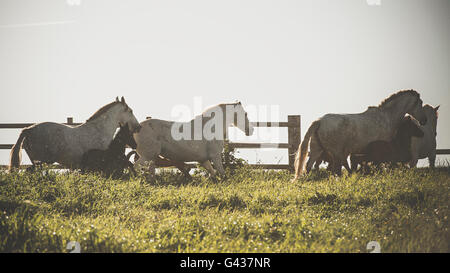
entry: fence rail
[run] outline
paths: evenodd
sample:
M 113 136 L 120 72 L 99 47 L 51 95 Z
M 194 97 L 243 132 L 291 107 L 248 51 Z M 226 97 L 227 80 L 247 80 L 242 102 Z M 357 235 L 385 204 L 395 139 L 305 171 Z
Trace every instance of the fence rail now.
M 249 122 L 254 127 L 271 127 L 275 128 L 279 127 L 288 129 L 288 143 L 251 143 L 229 142 L 230 149 L 259 149 L 270 148 L 287 149 L 288 155 L 288 164 L 250 164 L 250 166 L 266 169 L 285 169 L 292 170 L 294 169 L 295 153 L 300 143 L 301 131 L 301 119 L 300 115 L 288 115 L 288 122 Z M 21 129 L 32 125 L 35 123 L 0 123 L 0 129 Z M 74 123 L 72 117 L 68 117 L 65 125 L 74 126 L 80 125 L 82 123 Z M 11 149 L 14 144 L 0 144 L 0 149 Z M 5 168 L 6 166 L 0 164 L 0 168 Z M 30 165 L 24 165 L 21 167 L 27 167 Z M 58 168 L 57 164 L 55 168 Z
M 288 149 L 288 164 L 250 164 L 250 166 L 265 169 L 285 169 L 292 170 L 294 169 L 295 153 L 300 143 L 301 133 L 301 115 L 288 115 L 288 122 L 250 122 L 253 127 L 271 127 L 275 128 L 277 127 L 288 128 L 288 143 L 249 143 L 229 142 L 230 148 L 235 149 L 260 149 L 269 148 Z M 0 123 L 0 129 L 21 129 L 32 125 L 35 123 Z M 450 149 L 436 149 L 436 155 L 450 155 Z M 68 117 L 65 125 L 74 126 L 80 125 L 82 123 L 74 123 L 72 117 Z M 0 149 L 11 149 L 14 144 L 0 144 Z M 0 164 L 0 169 L 7 167 Z M 30 165 L 23 165 L 23 167 L 27 167 Z M 54 168 L 58 168 L 57 164 Z

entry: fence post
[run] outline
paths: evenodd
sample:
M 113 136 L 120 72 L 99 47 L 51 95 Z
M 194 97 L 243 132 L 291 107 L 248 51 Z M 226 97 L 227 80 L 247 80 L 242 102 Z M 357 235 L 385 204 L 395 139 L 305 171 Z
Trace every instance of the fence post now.
M 300 115 L 288 115 L 288 140 L 289 146 L 288 150 L 289 162 L 289 167 L 292 172 L 294 170 L 295 154 L 301 141 L 301 119 Z

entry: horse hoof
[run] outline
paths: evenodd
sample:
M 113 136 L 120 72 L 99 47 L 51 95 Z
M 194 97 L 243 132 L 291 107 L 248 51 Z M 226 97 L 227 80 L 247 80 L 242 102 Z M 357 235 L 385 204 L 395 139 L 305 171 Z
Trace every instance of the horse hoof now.
M 214 176 L 216 175 L 212 176 L 210 175 L 209 179 L 215 183 L 218 183 L 219 181 L 219 180 L 218 176 Z

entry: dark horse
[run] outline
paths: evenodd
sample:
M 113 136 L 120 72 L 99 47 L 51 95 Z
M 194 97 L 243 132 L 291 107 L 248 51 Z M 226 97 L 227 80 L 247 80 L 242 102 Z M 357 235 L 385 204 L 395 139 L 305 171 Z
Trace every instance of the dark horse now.
M 356 170 L 359 163 L 362 165 L 371 162 L 378 168 L 383 163 L 388 163 L 392 165 L 399 163 L 406 163 L 410 161 L 412 156 L 411 153 L 411 139 L 413 136 L 418 137 L 423 137 L 424 135 L 423 131 L 419 128 L 417 124 L 413 122 L 410 116 L 406 116 L 398 128 L 397 134 L 391 142 L 383 141 L 375 141 L 370 143 L 365 149 L 363 154 L 352 154 L 350 158 L 352 167 L 352 170 Z
M 102 172 L 104 175 L 117 177 L 123 173 L 123 169 L 128 168 L 134 173 L 135 173 L 133 165 L 125 155 L 125 150 L 127 145 L 136 150 L 137 145 L 134 139 L 133 134 L 128 127 L 126 123 L 124 126 L 120 126 L 119 130 L 114 137 L 107 150 L 92 149 L 82 155 L 82 165 L 81 169 L 84 171 L 91 171 Z

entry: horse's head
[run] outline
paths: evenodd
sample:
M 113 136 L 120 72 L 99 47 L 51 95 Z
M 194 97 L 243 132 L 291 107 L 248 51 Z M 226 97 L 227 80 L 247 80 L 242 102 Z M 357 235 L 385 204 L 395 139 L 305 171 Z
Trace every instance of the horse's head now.
M 132 132 L 131 132 L 127 123 L 123 124 L 125 125 L 120 125 L 120 127 L 114 138 L 117 141 L 125 146 L 126 145 L 128 145 L 130 148 L 135 149 L 137 148 L 137 143 L 136 143 Z
M 418 92 L 414 90 L 402 90 L 393 94 L 380 103 L 379 107 L 382 109 L 386 109 L 393 113 L 393 117 L 397 117 L 401 114 L 402 118 L 406 113 L 412 116 L 417 120 L 423 125 L 425 125 L 427 121 L 427 118 L 424 111 L 422 107 L 423 103 Z
M 118 104 L 122 106 L 122 110 L 120 111 L 119 112 L 118 121 L 119 119 L 119 125 L 122 126 L 126 124 L 128 124 L 128 129 L 132 132 L 139 132 L 141 126 L 138 121 L 134 115 L 132 110 L 126 103 L 124 98 L 123 96 L 119 102 L 119 100 L 117 96 L 115 101 L 120 103 Z
M 411 115 L 420 122 L 421 125 L 425 125 L 427 121 L 427 117 L 423 108 L 423 102 L 421 99 L 419 94 L 417 92 L 417 96 L 413 97 L 411 101 L 411 105 L 407 111 L 407 113 Z
M 253 126 L 249 121 L 247 113 L 240 102 L 239 102 L 232 104 L 233 108 L 233 114 L 234 116 L 233 125 L 238 128 L 242 131 L 248 136 L 252 135 L 254 131 L 254 127 Z M 229 111 L 227 108 L 227 112 Z M 229 114 L 231 113 L 226 113 Z
M 430 105 L 427 104 L 423 106 L 423 109 L 426 115 L 428 121 L 426 122 L 430 122 L 433 130 L 436 134 L 437 130 L 438 111 L 440 107 L 441 106 L 433 107 Z

